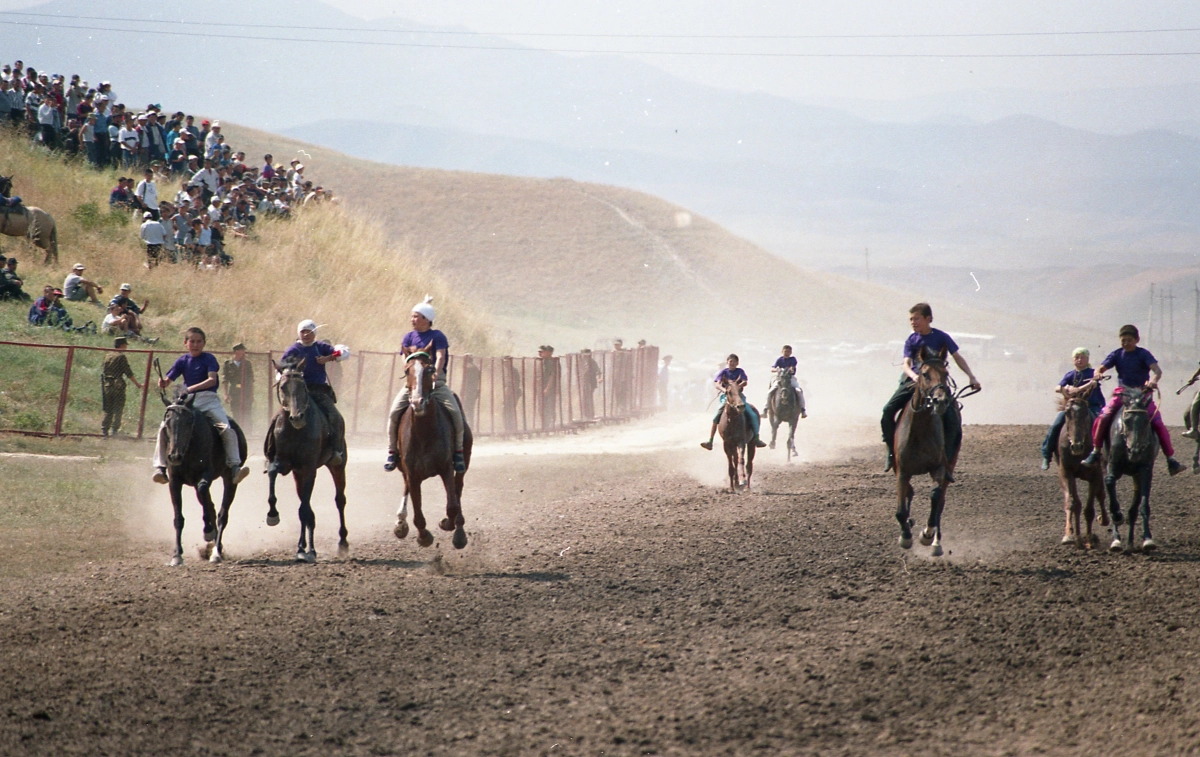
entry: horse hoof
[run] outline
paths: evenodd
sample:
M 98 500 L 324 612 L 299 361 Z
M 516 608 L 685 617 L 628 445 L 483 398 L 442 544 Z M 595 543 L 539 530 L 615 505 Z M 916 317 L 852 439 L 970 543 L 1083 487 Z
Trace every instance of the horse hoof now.
M 1110 543 L 1109 551 L 1113 553 L 1118 553 L 1122 551 L 1122 544 L 1119 539 L 1115 539 Z
M 913 542 L 911 535 L 907 536 L 903 535 L 899 537 L 899 545 L 904 549 L 911 549 Z
M 348 542 L 342 542 L 338 543 L 338 556 L 345 559 L 349 554 L 350 550 Z
M 304 561 L 309 564 L 315 564 L 317 561 L 317 555 L 315 551 L 310 551 L 304 554 Z
M 922 546 L 929 546 L 933 543 L 934 535 L 935 535 L 931 530 L 927 529 L 922 531 L 919 539 Z
M 1143 551 L 1150 552 L 1157 550 L 1157 545 L 1152 539 L 1148 538 L 1143 541 L 1141 547 Z
M 306 562 L 306 553 L 302 550 L 298 550 L 295 556 L 295 562 Z
M 417 542 L 419 546 L 425 548 L 431 546 L 434 542 L 434 538 L 431 532 L 427 531 L 422 531 L 417 538 Z
M 173 556 L 168 564 L 171 567 L 177 567 L 183 565 L 183 558 L 179 555 Z
M 773 441 L 768 445 L 769 447 L 769 449 L 775 449 L 775 445 L 776 446 L 774 441 Z
M 217 537 L 217 533 L 215 528 L 211 530 L 204 530 L 203 537 L 206 542 L 214 542 Z
M 272 515 L 268 514 L 266 518 L 266 524 L 271 527 L 277 526 L 280 523 L 280 519 L 278 515 Z
M 408 523 L 403 521 L 396 524 L 393 532 L 397 539 L 402 540 L 408 535 L 409 529 Z
M 1071 544 L 1075 541 L 1074 537 L 1068 534 L 1063 536 L 1060 543 L 1063 545 Z
M 462 549 L 467 546 L 468 540 L 464 528 L 459 527 L 455 530 L 452 542 L 452 544 L 455 549 Z
M 209 559 L 210 564 L 220 564 L 223 560 L 222 556 L 219 551 L 214 549 L 208 559 Z
M 455 530 L 455 526 L 453 522 L 447 517 L 442 519 L 439 523 L 439 527 L 441 530 L 449 532 Z
M 939 545 L 933 545 L 931 551 L 931 556 L 935 557 L 939 557 L 943 555 L 943 548 Z

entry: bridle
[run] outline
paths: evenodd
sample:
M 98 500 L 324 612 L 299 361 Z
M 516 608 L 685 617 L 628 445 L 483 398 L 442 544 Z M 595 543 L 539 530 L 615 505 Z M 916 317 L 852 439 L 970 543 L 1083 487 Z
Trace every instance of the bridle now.
M 288 411 L 288 418 L 295 426 L 295 421 L 303 419 L 304 414 L 307 410 L 307 406 L 303 408 L 291 408 L 283 388 L 287 383 L 299 380 L 303 386 L 303 368 L 296 365 L 281 366 L 278 379 L 275 384 L 276 397 L 281 407 Z
M 922 361 L 918 375 L 923 379 L 930 379 L 924 369 L 930 366 L 939 366 L 942 371 L 942 379 L 936 384 L 922 386 L 919 381 L 911 401 L 911 406 L 914 412 L 922 413 L 932 411 L 939 415 L 946 410 L 949 403 L 957 398 L 954 393 L 955 383 L 946 367 L 945 361 L 935 358 Z M 941 398 L 937 396 L 939 389 L 943 390 Z M 937 409 L 940 403 L 942 409 Z

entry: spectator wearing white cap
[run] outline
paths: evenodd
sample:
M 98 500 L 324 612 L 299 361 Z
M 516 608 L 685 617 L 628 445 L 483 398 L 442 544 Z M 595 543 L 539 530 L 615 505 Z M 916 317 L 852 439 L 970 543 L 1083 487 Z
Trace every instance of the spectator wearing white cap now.
M 147 213 L 156 221 L 161 221 L 158 195 L 152 169 L 146 167 L 143 180 L 138 183 L 135 189 L 135 195 L 141 203 Z
M 86 267 L 82 264 L 78 263 L 73 266 L 72 272 L 65 278 L 63 288 L 67 300 L 77 302 L 88 300 L 97 305 L 101 304 L 95 295 L 103 293 L 103 288 L 95 282 L 81 277 Z
M 144 211 L 143 216 L 144 220 L 139 231 L 139 237 L 146 245 L 147 262 L 145 267 L 152 268 L 158 265 L 165 239 L 167 233 L 161 223 L 155 219 L 150 211 Z

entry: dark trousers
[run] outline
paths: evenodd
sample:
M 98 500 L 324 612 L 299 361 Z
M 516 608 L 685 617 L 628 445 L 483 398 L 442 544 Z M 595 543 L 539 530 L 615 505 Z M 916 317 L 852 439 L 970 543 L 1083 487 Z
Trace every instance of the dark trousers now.
M 893 395 L 884 406 L 881 422 L 881 428 L 884 442 L 887 446 L 889 452 L 894 452 L 894 441 L 898 416 L 905 405 L 909 403 L 915 391 L 915 383 L 904 375 Z M 955 402 L 942 415 L 946 456 L 951 460 L 957 452 L 961 443 L 962 435 L 961 418 Z
M 1052 458 L 1052 454 L 1058 446 L 1061 432 L 1065 424 L 1065 412 L 1059 412 L 1052 423 L 1043 441 L 1041 449 L 1042 455 L 1044 459 L 1049 460 Z M 1093 423 L 1098 414 L 1093 411 L 1092 416 Z
M 126 399 L 125 384 L 117 385 L 113 384 L 105 385 L 103 391 L 103 399 L 104 417 L 102 423 L 102 432 L 116 434 L 121 426 Z
M 330 386 L 321 384 L 307 384 L 310 401 L 322 411 L 333 427 L 333 449 L 345 458 L 346 451 L 344 418 L 336 406 L 336 396 Z
M 57 145 L 57 132 L 55 128 L 52 124 L 42 124 L 40 127 L 43 145 L 50 149 L 54 149 Z

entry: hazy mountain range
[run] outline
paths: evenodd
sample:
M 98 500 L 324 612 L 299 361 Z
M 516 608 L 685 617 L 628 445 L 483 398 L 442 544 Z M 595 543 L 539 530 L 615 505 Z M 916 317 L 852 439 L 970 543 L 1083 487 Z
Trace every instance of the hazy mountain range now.
M 122 99 L 133 106 L 149 101 L 288 133 L 353 155 L 402 164 L 532 176 L 562 176 L 638 188 L 688 206 L 794 262 L 826 266 L 853 264 L 868 247 L 877 261 L 898 265 L 965 265 L 994 268 L 1124 261 L 1154 254 L 1191 255 L 1200 240 L 1200 219 L 1194 199 L 1200 182 L 1200 142 L 1187 134 L 1198 100 L 1183 90 L 1120 90 L 1047 100 L 1030 111 L 1109 134 L 1056 124 L 1044 118 L 1006 115 L 1020 98 L 1012 93 L 982 92 L 882 105 L 847 99 L 809 105 L 770 95 L 729 91 L 683 81 L 645 64 L 615 57 L 264 40 L 271 35 L 429 45 L 438 38 L 414 32 L 386 34 L 382 30 L 419 27 L 403 21 L 366 22 L 315 1 L 191 3 L 131 0 L 116 9 L 76 0 L 56 0 L 31 10 L 60 15 L 42 28 L 2 25 L 3 48 L 35 65 L 113 82 Z M 105 14 L 124 18 L 214 20 L 247 26 L 168 27 L 194 36 L 96 31 L 130 24 L 79 19 Z M 507 40 L 474 38 L 470 44 L 515 47 Z M 306 30 L 260 29 L 254 24 L 286 24 Z M 880 123 L 879 116 L 916 123 Z M 325 32 L 331 26 L 361 31 Z M 50 28 L 55 22 L 84 28 Z

